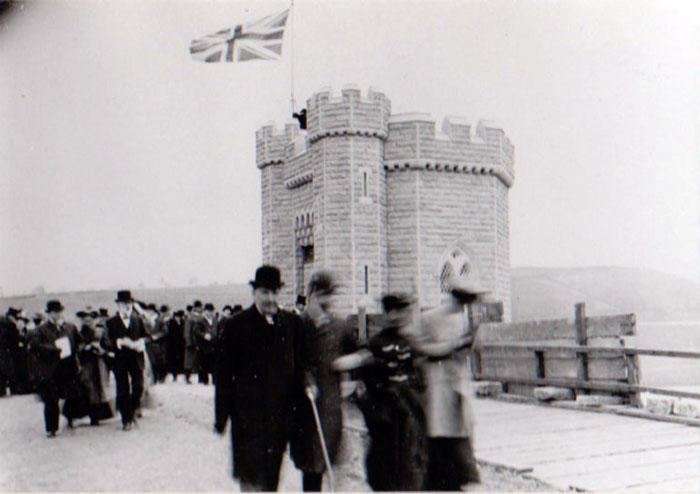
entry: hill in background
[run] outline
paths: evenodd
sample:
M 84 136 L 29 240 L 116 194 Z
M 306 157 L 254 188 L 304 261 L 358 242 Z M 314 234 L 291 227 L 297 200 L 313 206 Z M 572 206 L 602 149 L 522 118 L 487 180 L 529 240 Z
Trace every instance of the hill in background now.
M 649 270 L 612 267 L 588 267 L 584 268 L 513 268 L 511 276 L 512 292 L 512 316 L 514 321 L 560 318 L 574 319 L 574 303 L 585 302 L 587 315 L 635 313 L 640 321 L 700 321 L 700 289 L 696 283 L 669 275 Z M 211 286 L 151 289 L 136 289 L 132 291 L 136 299 L 159 304 L 167 303 L 172 309 L 182 309 L 195 299 L 214 303 L 219 310 L 226 304 L 247 306 L 253 301 L 249 284 L 230 284 Z M 29 313 L 44 311 L 46 300 L 59 297 L 67 309 L 67 315 L 72 318 L 75 312 L 87 306 L 106 307 L 113 313 L 115 309 L 115 290 L 92 291 L 6 297 L 0 299 L 0 310 L 4 313 L 9 306 L 25 308 Z M 281 303 L 291 303 L 288 299 Z
M 697 283 L 670 275 L 650 270 L 618 267 L 554 268 L 513 268 L 511 273 L 512 317 L 514 321 L 559 318 L 573 319 L 575 302 L 586 302 L 586 315 L 635 313 L 639 321 L 700 321 L 700 289 Z
M 135 299 L 148 303 L 154 303 L 158 305 L 167 304 L 174 310 L 183 309 L 195 299 L 213 303 L 219 310 L 226 305 L 240 304 L 245 307 L 252 302 L 251 287 L 247 284 L 215 285 L 211 286 L 145 289 L 132 289 L 132 294 Z M 44 311 L 47 300 L 56 298 L 61 300 L 66 309 L 66 314 L 70 319 L 79 310 L 91 305 L 95 309 L 102 307 L 107 308 L 111 314 L 117 310 L 114 300 L 116 296 L 116 290 L 97 290 L 93 291 L 74 292 L 8 297 L 0 299 L 0 311 L 5 312 L 9 306 L 25 309 L 29 313 Z

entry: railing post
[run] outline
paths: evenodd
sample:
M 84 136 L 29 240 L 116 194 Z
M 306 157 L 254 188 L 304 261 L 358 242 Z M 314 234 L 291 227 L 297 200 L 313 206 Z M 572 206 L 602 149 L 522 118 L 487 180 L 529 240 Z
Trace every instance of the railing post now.
M 627 370 L 627 380 L 629 385 L 640 385 L 640 368 L 639 356 L 635 354 L 636 355 L 627 355 L 625 359 Z M 641 394 L 638 392 L 631 392 L 629 395 L 630 404 L 635 407 L 642 408 L 643 404 L 641 398 Z
M 366 342 L 368 338 L 367 327 L 367 321 L 366 308 L 363 306 L 359 308 L 358 319 L 358 334 L 360 342 Z
M 577 303 L 575 306 L 575 337 L 577 345 L 583 346 L 587 346 L 588 341 L 586 320 L 585 313 L 585 303 Z M 585 352 L 578 355 L 579 360 L 578 377 L 584 381 L 588 381 L 588 356 Z M 588 393 L 588 390 L 583 392 Z

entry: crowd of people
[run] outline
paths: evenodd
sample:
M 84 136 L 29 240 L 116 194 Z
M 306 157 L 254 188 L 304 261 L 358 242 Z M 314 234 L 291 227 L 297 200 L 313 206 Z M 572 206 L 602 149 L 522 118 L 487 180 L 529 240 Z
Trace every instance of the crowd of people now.
M 382 329 L 365 341 L 333 311 L 333 297 L 337 287 L 333 274 L 323 271 L 312 274 L 305 294 L 291 311 L 280 309 L 277 298 L 283 283 L 279 269 L 273 266 L 261 266 L 251 282 L 254 303 L 248 308 L 225 306 L 219 314 L 213 304 L 196 301 L 184 311 L 135 301 L 128 289 L 117 292 L 116 313 L 88 308 L 75 314 L 81 328 L 63 319 L 64 306 L 57 300 L 48 301 L 45 315 L 29 319 L 21 309 L 10 308 L 0 322 L 0 386 L 3 393 L 37 392 L 44 403 L 44 419 L 47 437 L 55 437 L 59 427 L 59 400 L 64 400 L 62 412 L 70 426 L 75 418 L 89 417 L 92 426 L 114 415 L 104 388 L 112 372 L 116 383 L 116 409 L 127 432 L 138 417 L 145 384 L 156 384 L 183 374 L 187 384 L 196 373 L 200 384 L 215 383 L 214 432 L 223 435 L 230 422 L 233 476 L 244 491 L 277 491 L 282 456 L 287 448 L 302 477 L 304 491 L 321 491 L 325 473 L 332 486 L 332 468 L 342 440 L 341 380 L 348 378 L 356 385 L 349 398 L 363 413 L 370 439 L 365 466 L 368 484 L 378 491 L 455 490 L 480 479 L 472 449 L 473 428 L 467 359 L 476 329 L 470 308 L 483 291 L 471 281 L 455 276 L 448 280 L 449 294 L 439 307 L 421 312 L 413 297 L 399 292 L 382 297 L 384 320 Z
M 114 375 L 116 386 L 116 407 L 122 415 L 123 428 L 130 429 L 139 411 L 144 385 L 163 383 L 169 374 L 175 382 L 181 374 L 187 383 L 192 383 L 192 376 L 197 374 L 199 383 L 208 384 L 212 381 L 214 347 L 226 319 L 243 309 L 241 305 L 226 305 L 219 314 L 213 304 L 196 300 L 184 310 L 171 311 L 169 306 L 133 300 L 130 291 L 117 292 L 117 313 L 110 314 L 109 309 L 88 307 L 75 313 L 75 324 L 65 319 L 65 308 L 59 300 L 48 300 L 44 313 L 27 314 L 23 309 L 10 307 L 0 319 L 0 396 L 37 393 L 46 404 L 45 421 L 47 437 L 55 437 L 59 428 L 58 399 L 64 399 L 62 412 L 71 428 L 75 419 L 89 416 L 91 426 L 113 416 L 108 393 L 110 371 Z M 127 394 L 125 378 L 128 374 L 130 390 Z M 128 334 L 135 343 L 128 343 L 124 337 Z

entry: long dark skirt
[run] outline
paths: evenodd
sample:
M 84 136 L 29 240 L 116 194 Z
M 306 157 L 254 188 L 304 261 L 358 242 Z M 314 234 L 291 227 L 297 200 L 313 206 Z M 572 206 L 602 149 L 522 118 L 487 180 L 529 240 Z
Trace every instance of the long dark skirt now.
M 449 438 L 445 437 L 437 437 L 428 439 L 429 449 L 428 482 L 426 489 L 432 491 L 459 491 L 461 486 L 470 483 L 480 483 L 480 476 L 477 468 L 470 438 L 466 437 Z
M 394 386 L 372 393 L 358 403 L 363 413 L 370 435 L 370 444 L 366 459 L 367 481 L 374 491 L 413 491 L 424 490 L 428 458 L 424 414 L 417 395 L 414 390 L 407 386 Z
M 103 384 L 106 377 L 106 369 L 95 355 L 94 358 L 86 358 L 83 366 L 78 374 L 68 384 L 66 388 L 66 399 L 62 412 L 67 419 L 75 419 L 89 416 L 93 420 L 104 420 L 112 417 L 113 413 L 109 404 L 106 399 Z

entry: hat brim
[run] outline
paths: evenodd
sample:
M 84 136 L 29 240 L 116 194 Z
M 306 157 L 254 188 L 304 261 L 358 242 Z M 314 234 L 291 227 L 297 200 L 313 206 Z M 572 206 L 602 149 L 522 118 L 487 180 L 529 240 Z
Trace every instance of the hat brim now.
M 271 283 L 257 282 L 254 280 L 250 280 L 249 283 L 253 288 L 258 288 L 279 289 L 283 287 L 284 286 L 284 282 L 279 282 L 279 284 Z

